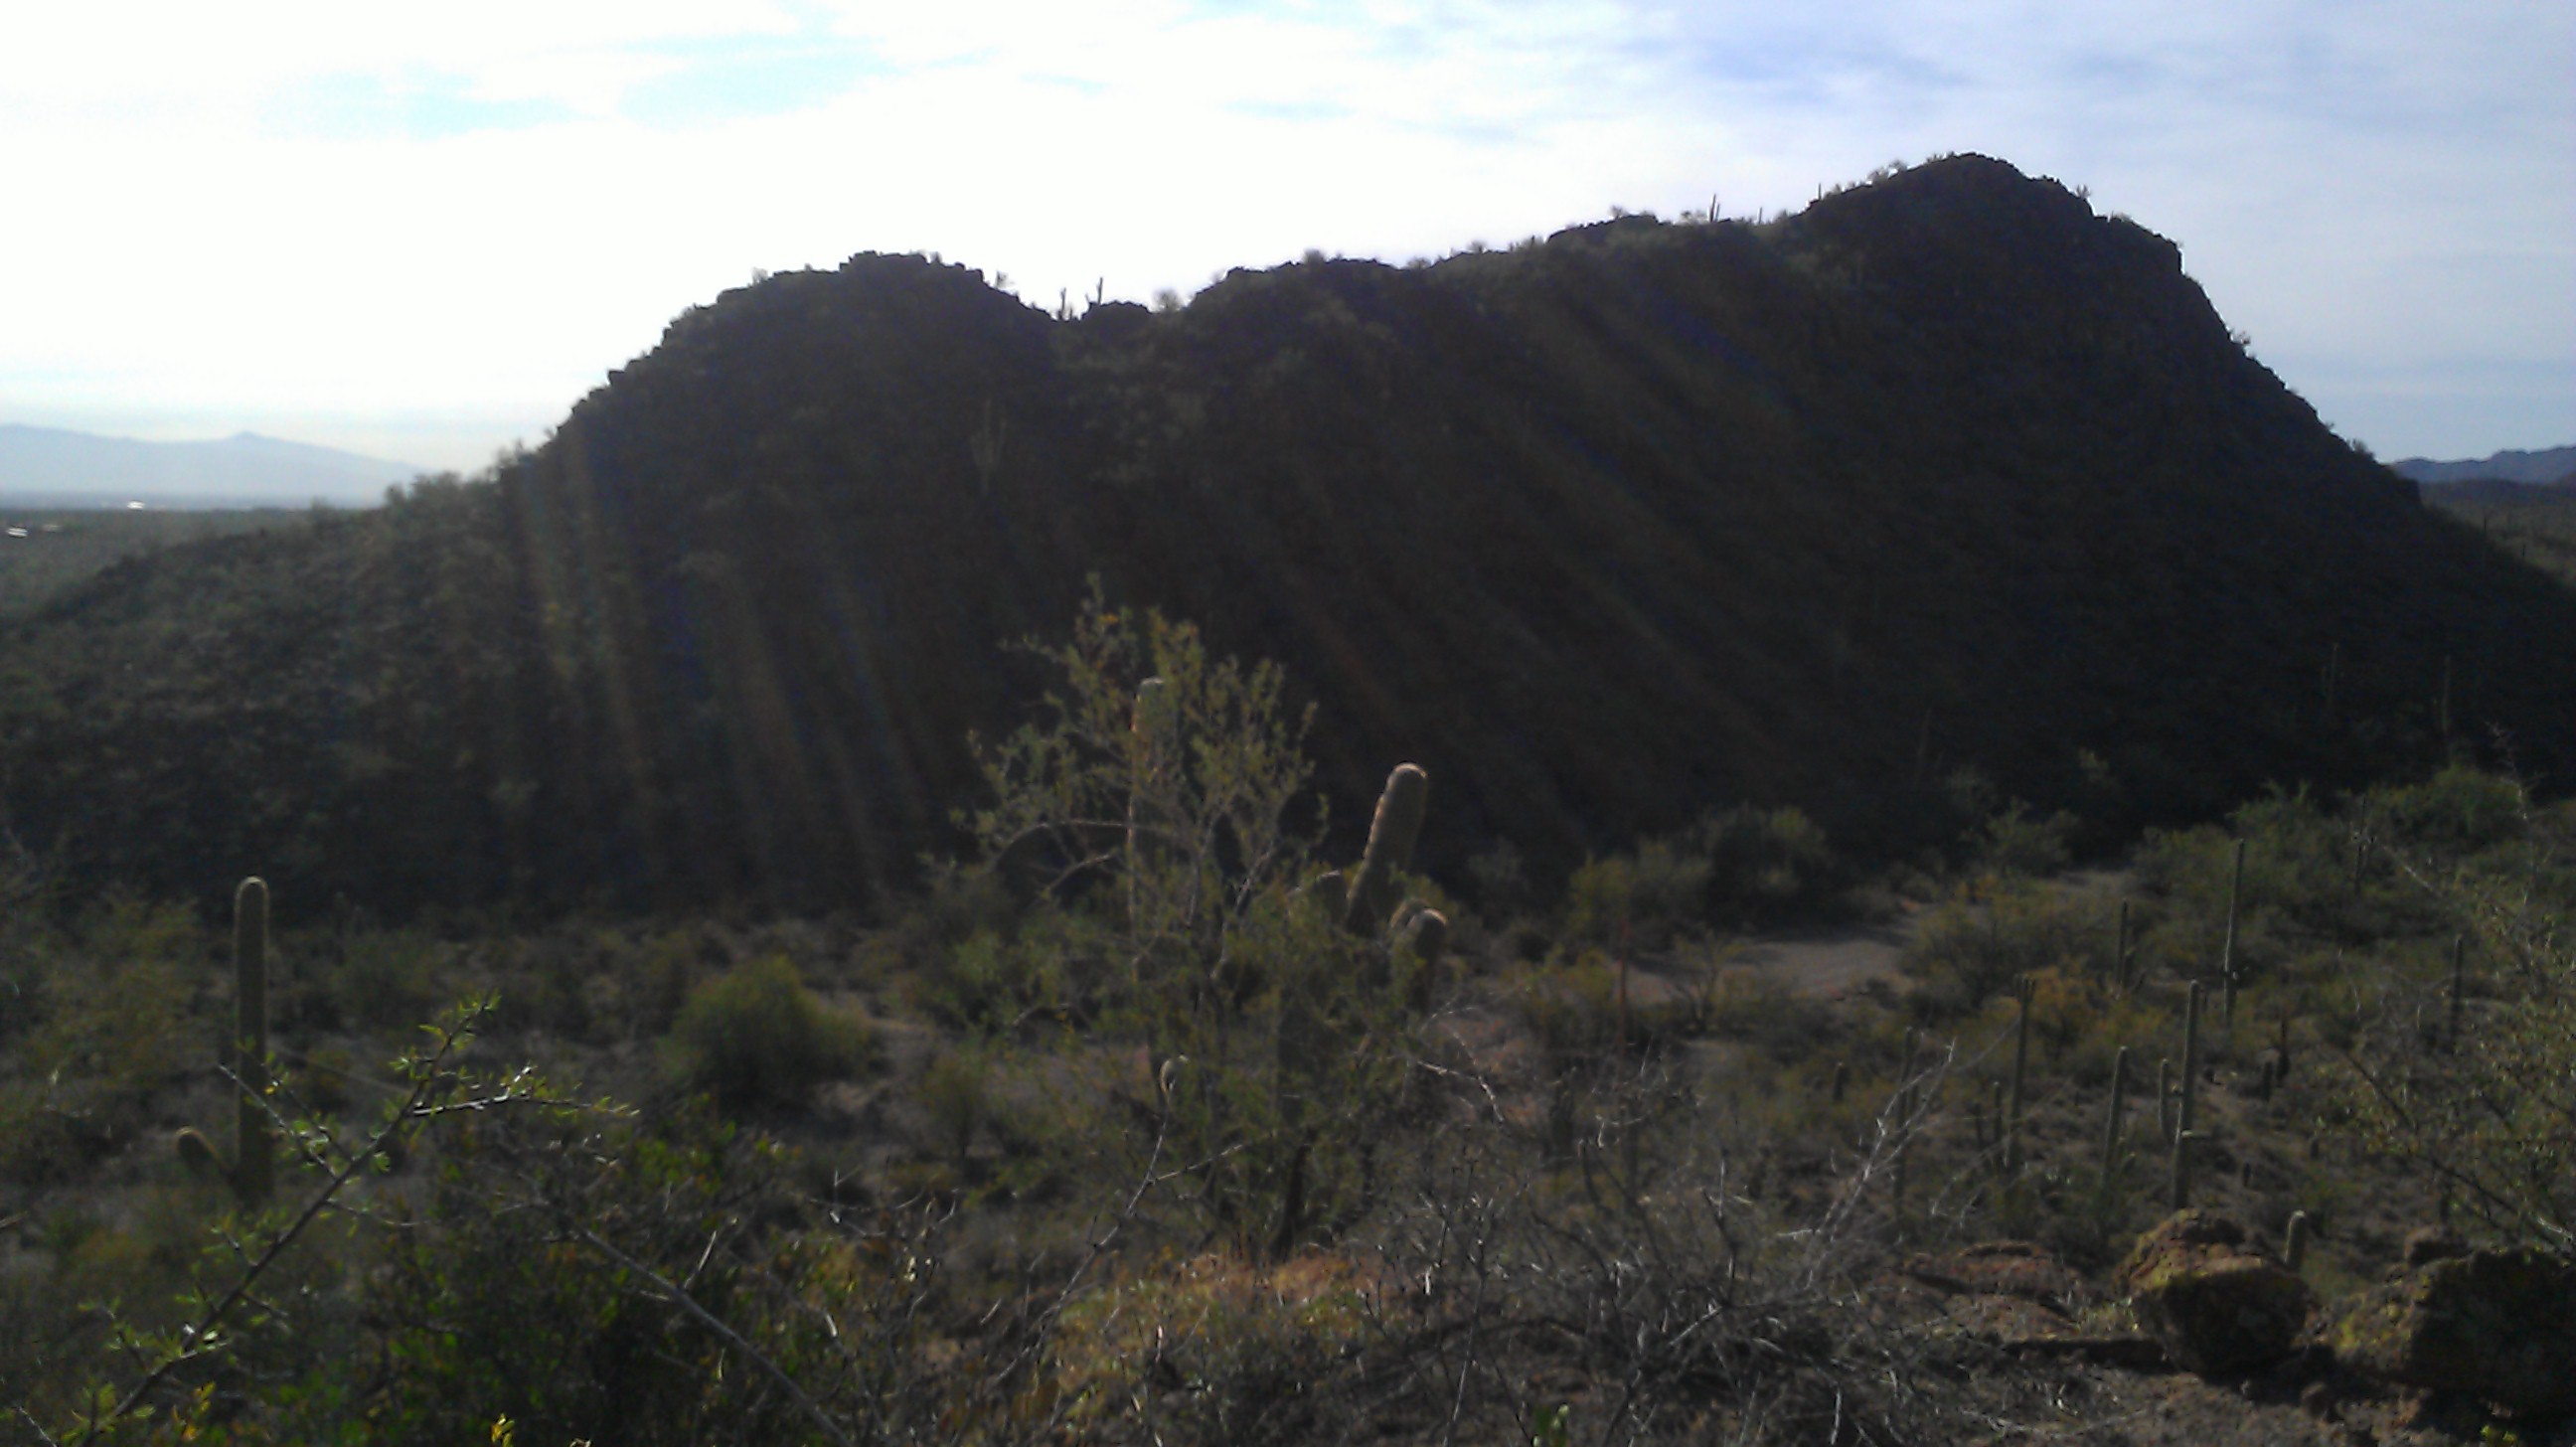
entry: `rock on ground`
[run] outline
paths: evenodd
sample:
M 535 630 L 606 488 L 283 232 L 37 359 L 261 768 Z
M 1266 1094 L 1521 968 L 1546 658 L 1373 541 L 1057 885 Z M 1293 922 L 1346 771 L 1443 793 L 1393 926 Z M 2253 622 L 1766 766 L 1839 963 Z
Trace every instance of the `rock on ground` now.
M 2482 1251 L 2431 1259 L 2396 1281 L 2364 1293 L 2338 1319 L 2332 1337 L 2338 1357 L 2351 1368 L 2389 1381 L 2474 1395 L 2526 1420 L 2550 1421 L 2576 1413 L 2576 1266 L 2536 1250 Z
M 2179 1367 L 2204 1374 L 2258 1370 L 2289 1354 L 2316 1302 L 2312 1291 L 2238 1221 L 2211 1211 L 2192 1209 L 2181 1212 L 2141 1236 L 2118 1271 L 2118 1284 L 2129 1293 L 2133 1314 Z

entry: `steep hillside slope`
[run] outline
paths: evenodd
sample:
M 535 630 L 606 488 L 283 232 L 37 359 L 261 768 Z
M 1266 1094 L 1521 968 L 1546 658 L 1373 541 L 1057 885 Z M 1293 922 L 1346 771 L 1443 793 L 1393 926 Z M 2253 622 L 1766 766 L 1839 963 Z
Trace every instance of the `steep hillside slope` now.
M 2267 781 L 2341 782 L 2507 734 L 2526 768 L 2568 763 L 2576 602 L 2418 507 L 2411 487 L 2347 446 L 2235 343 L 2167 241 L 1995 161 L 1958 157 L 1831 197 L 1780 223 L 1671 226 L 1632 217 L 1415 270 L 1338 260 L 1228 276 L 1176 313 L 1110 305 L 1059 323 L 950 266 L 883 255 L 769 280 L 694 311 L 490 484 L 431 490 L 380 517 L 150 560 L 104 578 L 9 638 L 0 752 L 14 827 L 89 871 L 175 885 L 287 860 L 325 886 L 391 906 L 500 896 L 673 902 L 683 891 L 813 902 L 851 898 L 906 870 L 973 793 L 967 731 L 1006 729 L 1030 704 L 1033 674 L 1003 644 L 1063 630 L 1091 574 L 1113 598 L 1199 618 L 1221 649 L 1279 659 L 1317 704 L 1314 744 L 1346 830 L 1391 760 L 1418 759 L 1438 781 L 1428 856 L 1438 868 L 1499 837 L 1553 864 L 1738 798 L 1807 803 L 1840 831 L 1892 842 L 1955 828 L 1942 780 L 1971 765 L 2008 792 L 2116 820 L 2196 814 Z

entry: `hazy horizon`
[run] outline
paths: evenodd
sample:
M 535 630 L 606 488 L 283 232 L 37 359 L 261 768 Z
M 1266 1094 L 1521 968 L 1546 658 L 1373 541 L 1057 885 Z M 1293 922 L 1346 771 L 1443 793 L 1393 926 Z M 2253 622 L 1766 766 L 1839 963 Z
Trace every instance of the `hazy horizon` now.
M 1520 3 L 1010 5 L 962 17 L 852 5 L 744 6 L 675 0 L 647 7 L 449 7 L 432 27 L 325 9 L 272 20 L 173 5 L 110 13 L 43 7 L 0 18 L 0 123 L 23 225 L 0 236 L 0 420 L 157 441 L 257 433 L 470 473 L 515 443 L 538 444 L 578 398 L 652 344 L 671 317 L 765 271 L 832 266 L 859 250 L 936 253 L 999 277 L 1033 306 L 1093 291 L 1135 301 L 1315 250 L 1403 263 L 1632 211 L 1783 212 L 1890 161 L 1973 150 L 2058 179 L 2173 240 L 2230 325 L 2338 431 L 2386 457 L 2467 458 L 2576 440 L 2576 132 L 2576 11 L 2411 0 L 2358 12 L 2312 0 L 2274 0 L 2214 11 L 2127 2 L 2073 11 L 1887 0 L 1810 15 L 1732 0 L 1677 9 L 1628 0 Z

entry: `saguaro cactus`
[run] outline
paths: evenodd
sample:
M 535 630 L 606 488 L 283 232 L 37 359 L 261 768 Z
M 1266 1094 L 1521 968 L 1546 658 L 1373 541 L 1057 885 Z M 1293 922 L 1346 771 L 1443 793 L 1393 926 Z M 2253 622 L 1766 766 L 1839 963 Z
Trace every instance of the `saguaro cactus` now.
M 243 880 L 235 896 L 234 962 L 236 979 L 235 1068 L 238 1081 L 235 1179 L 237 1191 L 246 1202 L 257 1204 L 266 1201 L 273 1187 L 273 1139 L 266 1097 L 268 1044 L 266 960 L 269 930 L 269 891 L 264 881 L 255 877 Z
M 2173 1069 L 2171 1058 L 2160 1058 L 2158 1066 L 2156 1102 L 2158 1137 L 2169 1142 L 2177 1128 L 2173 1117 L 2174 1095 Z
M 2306 1252 L 2313 1230 L 2312 1220 L 2306 1211 L 2295 1211 L 2287 1223 L 2283 1260 L 2292 1273 L 2302 1272 Z
M 2223 1022 L 2232 1031 L 2237 991 L 2236 953 L 2242 881 L 2247 841 L 2240 839 L 2235 842 L 2220 972 L 2223 997 Z
M 2195 1108 L 2199 1067 L 2199 1024 L 2203 1001 L 2203 985 L 2194 981 L 2189 990 L 2186 1005 L 2185 1042 L 2176 1133 L 2178 1138 L 2191 1132 L 2195 1122 Z
M 2116 1052 L 2110 1086 L 2104 1134 L 2101 1174 L 2106 1190 L 2117 1169 L 2121 1140 L 2130 1050 L 2123 1045 Z
M 205 1136 L 193 1128 L 181 1130 L 174 1144 L 180 1159 L 192 1169 L 222 1176 L 246 1205 L 263 1205 L 273 1191 L 273 1134 L 268 1105 L 266 963 L 270 900 L 265 882 L 255 877 L 243 880 L 235 896 L 235 1023 L 224 1053 L 237 1081 L 235 1149 L 228 1163 Z
M 1375 812 L 1363 859 L 1350 884 L 1342 923 L 1353 933 L 1372 933 L 1386 925 L 1397 902 L 1395 875 L 1407 867 L 1424 818 L 1427 800 L 1428 777 L 1418 766 L 1408 763 L 1397 766 L 1391 773 Z

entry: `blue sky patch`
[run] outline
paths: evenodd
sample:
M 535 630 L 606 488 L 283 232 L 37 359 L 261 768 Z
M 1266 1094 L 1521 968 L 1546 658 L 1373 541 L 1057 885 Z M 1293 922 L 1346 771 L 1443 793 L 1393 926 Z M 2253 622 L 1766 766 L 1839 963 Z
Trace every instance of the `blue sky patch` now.
M 278 133 L 364 140 L 438 140 L 487 131 L 524 129 L 572 118 L 572 111 L 558 103 L 535 99 L 493 99 L 475 95 L 464 78 L 439 74 L 393 80 L 359 73 L 318 77 L 278 95 L 263 110 L 264 127 Z
M 856 88 L 864 79 L 892 71 L 861 43 L 825 37 L 757 37 L 748 36 L 654 48 L 652 52 L 676 62 L 672 69 L 628 89 L 621 110 L 633 119 L 659 127 L 677 127 L 742 118 L 787 114 L 825 104 Z

